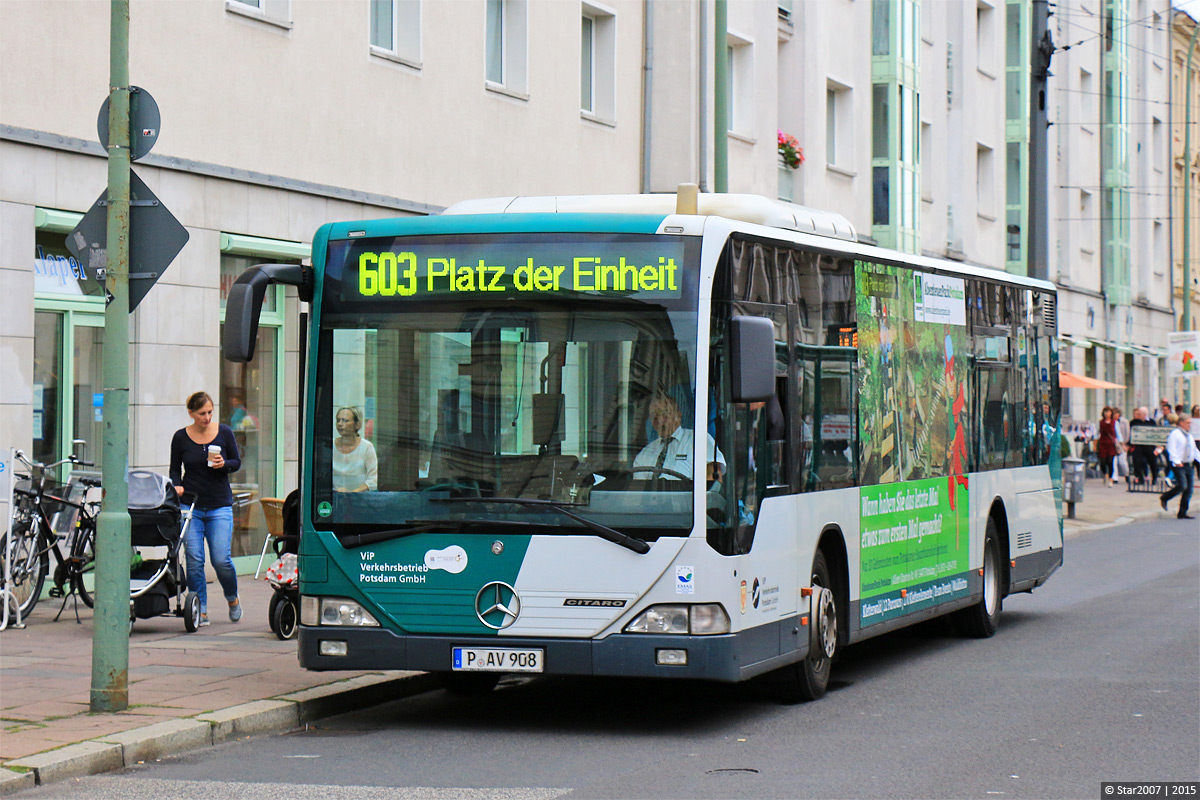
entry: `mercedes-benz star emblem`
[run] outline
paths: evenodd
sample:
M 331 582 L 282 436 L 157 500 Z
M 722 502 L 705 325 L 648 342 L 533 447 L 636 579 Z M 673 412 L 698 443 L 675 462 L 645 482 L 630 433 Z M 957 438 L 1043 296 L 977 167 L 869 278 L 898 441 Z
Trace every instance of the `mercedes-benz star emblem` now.
M 477 616 L 484 625 L 495 630 L 500 630 L 511 626 L 520 614 L 521 604 L 519 596 L 513 587 L 503 582 L 495 581 L 484 585 L 477 594 L 475 600 L 475 608 Z

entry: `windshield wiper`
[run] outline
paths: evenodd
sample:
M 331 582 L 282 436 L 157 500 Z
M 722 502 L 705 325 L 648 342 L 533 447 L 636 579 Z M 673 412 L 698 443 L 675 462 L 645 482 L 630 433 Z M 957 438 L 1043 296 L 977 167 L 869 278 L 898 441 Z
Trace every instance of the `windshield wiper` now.
M 645 541 L 588 519 L 573 512 L 555 501 L 512 497 L 446 497 L 444 498 L 429 498 L 431 502 L 463 503 L 461 502 L 497 503 L 528 506 L 542 506 L 547 507 L 581 524 L 602 538 L 640 554 L 644 554 L 650 551 L 650 545 Z
M 432 531 L 441 526 L 437 521 L 415 521 L 409 527 L 378 530 L 344 537 L 338 537 L 340 543 L 346 548 L 357 547 L 405 537 L 421 533 Z

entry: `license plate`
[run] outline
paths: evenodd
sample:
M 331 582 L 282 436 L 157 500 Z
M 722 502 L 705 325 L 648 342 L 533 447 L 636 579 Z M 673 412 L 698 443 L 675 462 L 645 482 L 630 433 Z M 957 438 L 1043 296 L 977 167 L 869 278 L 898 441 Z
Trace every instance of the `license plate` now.
M 543 672 L 544 651 L 539 649 L 481 648 L 454 647 L 452 651 L 452 671 L 523 672 L 539 673 Z

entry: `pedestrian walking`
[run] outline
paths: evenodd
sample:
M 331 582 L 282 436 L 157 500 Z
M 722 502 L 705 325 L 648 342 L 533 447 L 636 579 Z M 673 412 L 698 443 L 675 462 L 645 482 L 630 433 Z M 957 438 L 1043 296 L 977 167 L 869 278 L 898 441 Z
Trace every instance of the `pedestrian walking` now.
M 1194 481 L 1192 463 L 1195 459 L 1197 447 L 1190 434 L 1191 418 L 1186 416 L 1176 416 L 1171 419 L 1176 426 L 1167 439 L 1166 450 L 1173 473 L 1175 484 L 1173 488 L 1159 497 L 1163 510 L 1168 510 L 1168 502 L 1177 495 L 1181 498 L 1177 515 L 1178 519 L 1194 519 L 1195 517 L 1188 514 L 1190 499 L 1193 491 Z
M 204 547 L 207 542 L 213 566 L 229 608 L 229 617 L 232 622 L 240 621 L 243 611 L 238 597 L 237 576 L 231 553 L 233 531 L 232 494 L 228 475 L 240 469 L 240 454 L 232 431 L 228 426 L 214 422 L 212 397 L 200 390 L 189 397 L 186 405 L 192 424 L 175 432 L 171 443 L 170 477 L 180 495 L 185 491 L 195 495 L 195 505 L 185 541 L 186 565 L 189 590 L 199 597 L 201 605 L 201 626 L 208 625 Z
M 1102 410 L 1102 416 L 1095 437 L 1095 447 L 1101 471 L 1104 477 L 1105 487 L 1111 487 L 1113 483 L 1113 474 L 1115 458 L 1119 450 L 1115 423 L 1113 419 L 1113 411 L 1111 407 L 1105 406 Z
M 1117 451 L 1114 464 L 1114 477 L 1124 478 L 1128 482 L 1130 473 L 1128 453 L 1130 437 L 1130 422 L 1122 416 L 1122 409 L 1114 407 L 1113 412 L 1113 419 L 1115 427 L 1117 440 Z
M 1131 444 L 1131 463 L 1133 478 L 1136 483 L 1140 484 L 1148 480 L 1151 486 L 1158 481 L 1158 458 L 1155 446 L 1150 444 Z M 1148 407 L 1140 407 L 1134 410 L 1134 419 L 1130 421 L 1131 437 L 1133 428 L 1142 427 L 1155 427 L 1154 422 L 1149 419 L 1150 413 Z

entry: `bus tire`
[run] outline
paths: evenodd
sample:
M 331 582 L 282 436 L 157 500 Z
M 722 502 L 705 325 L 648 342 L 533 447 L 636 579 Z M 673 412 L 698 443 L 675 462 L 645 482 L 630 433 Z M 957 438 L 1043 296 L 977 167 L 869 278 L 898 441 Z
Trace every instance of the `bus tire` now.
M 1003 601 L 1003 592 L 1001 584 L 1003 576 L 1003 568 L 1000 551 L 1000 540 L 994 516 L 989 516 L 987 522 L 983 556 L 982 595 L 979 602 L 954 614 L 953 621 L 960 635 L 976 638 L 989 638 L 997 631 Z
M 817 700 L 824 695 L 828 687 L 832 663 L 837 658 L 838 624 L 837 591 L 827 593 L 828 603 L 814 613 L 815 619 L 810 619 L 810 625 L 817 626 L 832 643 L 834 653 L 828 656 L 824 651 L 816 652 L 810 651 L 805 659 L 778 670 L 776 676 L 776 696 L 780 703 L 789 704 Z M 820 587 L 832 590 L 833 585 L 823 551 L 818 550 L 813 563 L 811 581 L 814 588 Z
M 450 694 L 461 696 L 477 696 L 490 693 L 498 683 L 501 676 L 499 673 L 479 672 L 443 672 L 438 675 L 442 686 Z

